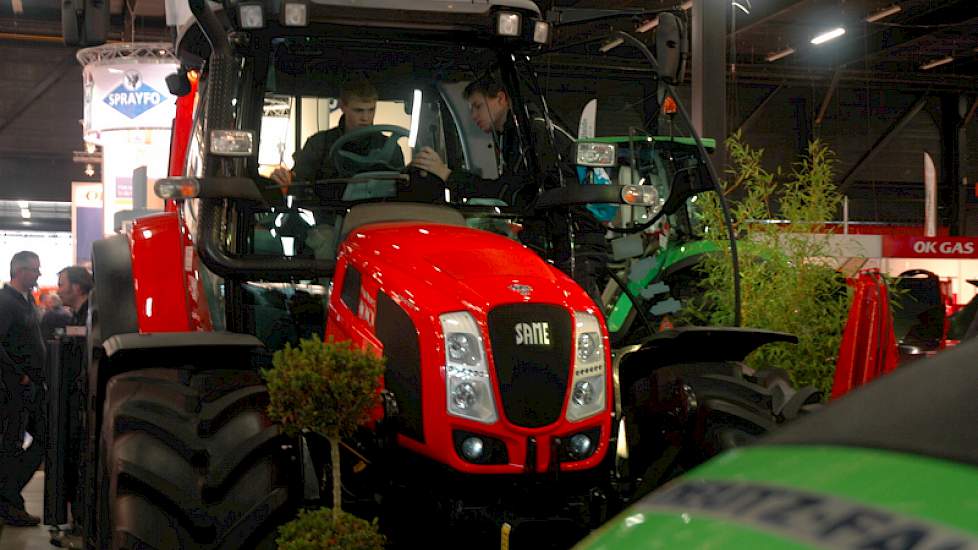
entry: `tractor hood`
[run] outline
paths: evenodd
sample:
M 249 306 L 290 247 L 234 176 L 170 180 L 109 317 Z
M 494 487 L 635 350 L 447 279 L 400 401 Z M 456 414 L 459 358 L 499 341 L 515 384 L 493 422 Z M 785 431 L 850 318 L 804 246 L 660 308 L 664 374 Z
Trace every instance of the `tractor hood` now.
M 478 309 L 490 309 L 500 304 L 528 302 L 557 304 L 575 308 L 593 307 L 593 302 L 574 281 L 519 243 L 500 235 L 477 229 L 423 222 L 394 222 L 373 224 L 359 229 L 347 239 L 345 245 L 355 257 L 365 257 L 382 264 L 386 280 L 396 272 L 409 278 L 412 285 L 433 298 L 426 301 L 431 307 L 447 310 L 456 309 L 460 301 Z

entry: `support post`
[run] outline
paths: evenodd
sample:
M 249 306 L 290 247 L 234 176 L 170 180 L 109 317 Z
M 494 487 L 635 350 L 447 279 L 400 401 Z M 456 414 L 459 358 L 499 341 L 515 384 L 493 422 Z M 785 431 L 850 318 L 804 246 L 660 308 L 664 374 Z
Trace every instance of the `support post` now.
M 960 235 L 959 203 L 960 195 L 958 188 L 964 168 L 962 162 L 966 155 L 961 146 L 967 141 L 962 124 L 965 116 L 967 116 L 965 99 L 957 94 L 946 94 L 941 97 L 941 123 L 940 128 L 941 166 L 938 184 L 938 206 L 940 213 L 939 218 L 941 223 L 947 223 L 952 235 Z
M 721 145 L 716 148 L 712 158 L 721 174 L 726 166 L 726 152 L 721 142 L 727 135 L 726 108 L 726 72 L 727 32 L 726 15 L 730 10 L 729 0 L 693 0 L 692 15 L 692 123 L 702 137 L 716 138 Z

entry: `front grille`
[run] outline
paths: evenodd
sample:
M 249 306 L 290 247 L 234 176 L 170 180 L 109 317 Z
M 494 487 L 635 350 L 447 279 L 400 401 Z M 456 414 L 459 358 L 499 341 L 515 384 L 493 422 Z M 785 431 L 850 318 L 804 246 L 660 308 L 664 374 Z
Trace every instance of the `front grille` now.
M 514 424 L 525 427 L 540 427 L 556 422 L 559 418 L 567 388 L 571 356 L 572 322 L 568 311 L 559 306 L 540 304 L 514 304 L 496 307 L 488 315 L 490 346 L 499 383 L 500 398 L 505 416 Z

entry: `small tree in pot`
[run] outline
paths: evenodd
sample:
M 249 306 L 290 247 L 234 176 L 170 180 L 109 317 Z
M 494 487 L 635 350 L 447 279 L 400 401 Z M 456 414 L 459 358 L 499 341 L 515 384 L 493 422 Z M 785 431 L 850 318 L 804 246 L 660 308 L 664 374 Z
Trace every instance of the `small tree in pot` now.
M 377 532 L 376 521 L 372 524 L 341 511 L 340 439 L 351 434 L 368 419 L 370 410 L 378 403 L 378 382 L 384 370 L 384 359 L 372 353 L 355 348 L 348 342 L 323 342 L 316 336 L 310 339 L 302 339 L 297 349 L 289 345 L 275 353 L 273 360 L 274 369 L 264 370 L 270 398 L 269 415 L 291 433 L 306 430 L 319 433 L 328 439 L 330 447 L 333 508 L 300 513 L 299 517 L 280 529 L 279 547 L 294 550 L 320 548 L 371 549 L 383 547 L 384 537 Z

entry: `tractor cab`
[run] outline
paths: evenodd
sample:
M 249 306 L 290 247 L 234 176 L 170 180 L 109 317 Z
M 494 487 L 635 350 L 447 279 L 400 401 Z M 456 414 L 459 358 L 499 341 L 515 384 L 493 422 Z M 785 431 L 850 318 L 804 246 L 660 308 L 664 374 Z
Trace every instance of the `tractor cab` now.
M 216 165 L 253 181 L 261 200 L 237 203 L 221 234 L 210 232 L 201 257 L 216 279 L 234 278 L 226 288 L 240 297 L 225 303 L 242 311 L 218 316 L 241 319 L 240 329 L 255 334 L 272 350 L 324 329 L 315 329 L 314 316 L 325 319 L 325 306 L 342 246 L 360 205 L 371 205 L 371 220 L 404 220 L 405 204 L 435 205 L 461 213 L 465 225 L 516 239 L 523 221 L 553 209 L 588 203 L 643 204 L 658 199 L 653 187 L 639 180 L 603 187 L 588 185 L 573 172 L 578 149 L 551 113 L 537 76 L 535 56 L 549 40 L 550 26 L 530 3 L 511 2 L 439 13 L 438 24 L 421 23 L 425 11 L 443 3 L 429 1 L 398 15 L 379 8 L 361 12 L 309 3 L 303 25 L 287 25 L 265 13 L 262 21 L 249 21 L 242 5 L 223 12 L 238 29 L 229 34 L 229 53 L 240 65 L 226 82 L 233 115 L 220 129 L 213 116 L 198 117 L 198 128 L 187 150 L 187 174 L 197 177 L 212 173 Z M 425 147 L 434 151 L 448 167 L 492 181 L 504 171 L 503 147 L 521 150 L 522 193 L 504 195 L 492 188 L 464 191 L 410 165 L 415 155 Z M 488 78 L 500 83 L 509 99 L 516 143 L 505 143 L 499 132 L 481 130 L 473 120 L 464 90 L 470 82 Z M 347 131 L 343 113 L 343 88 L 352 81 L 366 82 L 377 93 L 372 124 Z M 178 42 L 178 52 L 187 62 L 210 55 L 210 43 L 199 36 L 202 27 L 190 26 Z M 185 201 L 185 219 L 196 220 L 195 209 L 216 207 L 214 201 Z M 294 174 L 288 186 L 277 183 L 269 177 L 283 165 Z M 220 267 L 229 254 L 240 260 L 231 271 Z M 214 79 L 209 75 L 200 91 L 204 99 Z M 237 235 L 232 246 L 227 231 Z M 243 263 L 256 266 L 242 272 Z M 204 222 L 218 222 L 205 214 Z M 214 73 L 213 61 L 205 70 Z

